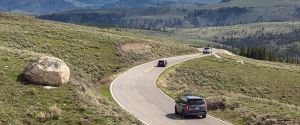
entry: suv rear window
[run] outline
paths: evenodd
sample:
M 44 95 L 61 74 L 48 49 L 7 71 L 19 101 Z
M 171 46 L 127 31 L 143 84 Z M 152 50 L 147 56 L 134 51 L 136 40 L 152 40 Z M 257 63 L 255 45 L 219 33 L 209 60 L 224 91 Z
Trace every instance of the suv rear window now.
M 206 102 L 202 99 L 190 99 L 189 102 L 190 105 L 204 105 L 205 103 Z

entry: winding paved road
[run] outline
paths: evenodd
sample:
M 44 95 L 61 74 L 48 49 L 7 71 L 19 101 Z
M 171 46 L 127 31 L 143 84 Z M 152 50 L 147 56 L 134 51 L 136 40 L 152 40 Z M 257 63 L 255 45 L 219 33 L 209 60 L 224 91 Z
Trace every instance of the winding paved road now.
M 137 66 L 122 74 L 114 80 L 110 87 L 113 96 L 120 106 L 132 114 L 146 124 L 151 125 L 231 125 L 228 123 L 220 120 L 209 116 L 205 119 L 193 118 L 184 119 L 180 116 L 174 115 L 174 100 L 164 94 L 160 89 L 156 87 L 155 82 L 157 77 L 163 72 L 164 68 L 155 67 L 157 64 L 157 60 L 151 62 Z M 181 56 L 176 57 L 166 58 L 169 66 L 185 61 L 196 58 L 207 56 L 208 55 L 196 54 L 191 55 Z

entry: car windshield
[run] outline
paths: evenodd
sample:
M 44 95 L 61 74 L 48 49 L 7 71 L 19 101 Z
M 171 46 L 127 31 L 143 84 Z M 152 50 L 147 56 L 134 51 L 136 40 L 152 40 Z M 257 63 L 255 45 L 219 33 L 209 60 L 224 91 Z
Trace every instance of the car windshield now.
M 202 99 L 190 99 L 189 102 L 190 105 L 204 105 L 205 103 L 206 102 Z
M 209 48 L 204 48 L 207 49 L 211 49 Z

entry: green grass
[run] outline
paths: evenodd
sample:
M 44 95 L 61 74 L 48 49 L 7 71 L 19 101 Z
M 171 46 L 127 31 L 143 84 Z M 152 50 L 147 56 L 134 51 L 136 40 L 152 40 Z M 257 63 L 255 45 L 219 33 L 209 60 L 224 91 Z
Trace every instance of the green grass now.
M 0 114 L 1 118 L 0 121 L 5 124 L 20 124 L 24 123 L 33 124 L 39 123 L 41 122 L 45 124 L 78 124 L 80 121 L 80 117 L 86 116 L 92 118 L 91 124 L 95 124 L 99 123 L 98 121 L 104 120 L 108 118 L 102 117 L 97 117 L 97 114 L 90 109 L 83 109 L 82 106 L 86 104 L 80 101 L 80 96 L 76 90 L 75 86 L 68 85 L 64 85 L 56 89 L 50 90 L 46 90 L 41 86 L 30 85 L 26 85 L 18 81 L 17 77 L 23 72 L 23 68 L 28 63 L 23 58 L 16 54 L 12 54 L 1 50 L 0 58 L 1 62 L 0 65 L 1 69 L 0 82 L 0 101 L 1 99 Z M 39 121 L 38 114 L 47 110 L 51 106 L 56 104 L 63 111 L 61 115 L 59 120 L 50 119 L 46 121 Z
M 28 16 L 15 15 L 0 13 L 0 105 L 0 124 L 98 124 L 104 125 L 109 124 L 142 124 L 137 119 L 130 115 L 115 103 L 110 94 L 109 89 L 109 83 L 112 79 L 111 77 L 135 65 L 151 60 L 163 57 L 193 53 L 197 51 L 196 49 L 164 39 L 156 40 L 144 35 L 116 31 L 112 29 L 104 29 L 39 20 Z M 43 55 L 51 55 L 59 58 L 65 61 L 70 68 L 71 72 L 71 76 L 70 83 L 52 90 L 46 90 L 41 86 L 25 81 L 22 76 L 23 71 L 28 64 Z M 148 48 L 143 47 L 144 45 Z
M 275 122 L 279 124 L 296 122 L 300 122 L 300 93 L 299 95 L 300 88 L 299 84 L 300 78 L 300 71 L 299 66 L 277 63 L 259 61 L 236 56 L 235 57 L 227 56 L 223 56 L 223 58 L 219 59 L 212 57 L 207 57 L 193 60 L 177 65 L 166 70 L 159 78 L 157 82 L 158 86 L 165 92 L 172 97 L 175 98 L 180 95 L 191 94 L 204 96 L 210 104 L 217 103 L 225 104 L 225 107 L 221 108 L 216 108 L 212 107 L 209 114 L 225 120 L 235 124 L 267 124 Z M 236 61 L 242 59 L 246 62 L 244 65 L 236 62 Z
M 101 95 L 102 95 L 107 98 L 111 101 L 115 101 L 114 100 L 111 94 L 110 89 L 110 84 L 106 84 L 100 88 Z

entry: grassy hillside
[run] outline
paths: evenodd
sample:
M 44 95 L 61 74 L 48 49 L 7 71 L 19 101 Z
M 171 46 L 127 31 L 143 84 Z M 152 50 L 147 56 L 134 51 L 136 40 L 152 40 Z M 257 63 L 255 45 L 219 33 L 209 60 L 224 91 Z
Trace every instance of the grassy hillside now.
M 299 0 L 230 0 L 226 2 L 214 3 L 205 5 L 201 4 L 183 4 L 181 3 L 173 5 L 174 4 L 169 5 L 165 3 L 160 6 L 149 8 L 147 1 L 132 1 L 133 7 L 129 7 L 120 5 L 120 8 L 116 9 L 94 9 L 74 10 L 41 16 L 40 18 L 59 21 L 88 25 L 107 26 L 139 28 L 158 28 L 167 27 L 172 28 L 193 27 L 220 26 L 227 25 L 263 22 L 273 22 L 299 20 L 300 18 L 300 4 Z M 146 6 L 136 10 L 135 4 L 141 4 Z
M 297 124 L 300 120 L 300 93 L 300 87 L 299 83 L 300 79 L 300 66 L 296 65 L 291 65 L 280 63 L 267 62 L 254 60 L 237 56 L 229 56 L 223 55 L 221 60 L 214 57 L 208 57 L 192 60 L 172 67 L 165 71 L 158 79 L 157 83 L 160 88 L 169 95 L 174 98 L 180 95 L 200 95 L 205 97 L 208 100 L 209 114 L 235 124 L 257 124 Z M 245 64 L 238 63 L 237 60 L 244 60 Z
M 143 62 L 157 58 L 192 53 L 198 50 L 180 44 L 176 44 L 171 41 L 162 39 L 150 39 L 145 36 L 107 29 L 103 29 L 74 25 L 40 20 L 30 17 L 0 13 L 0 113 L 0 124 L 99 124 L 103 125 L 108 124 L 142 124 L 137 120 L 124 111 L 111 99 L 107 84 L 113 79 L 114 75 L 123 71 L 130 67 Z M 50 90 L 45 89 L 41 86 L 25 81 L 22 76 L 23 70 L 27 64 L 43 55 L 51 55 L 59 58 L 65 61 L 71 70 L 71 79 L 69 84 Z
M 205 39 L 201 39 L 194 37 L 188 36 L 181 32 L 176 32 L 176 30 L 172 29 L 166 29 L 165 31 L 157 30 L 147 30 L 139 29 L 121 28 L 116 28 L 116 30 L 121 31 L 136 33 L 145 35 L 146 36 L 150 37 L 153 39 L 162 38 L 177 42 L 178 43 L 183 43 L 188 45 L 191 46 L 199 48 L 209 45 L 222 46 L 224 45 L 222 44 L 210 41 Z

